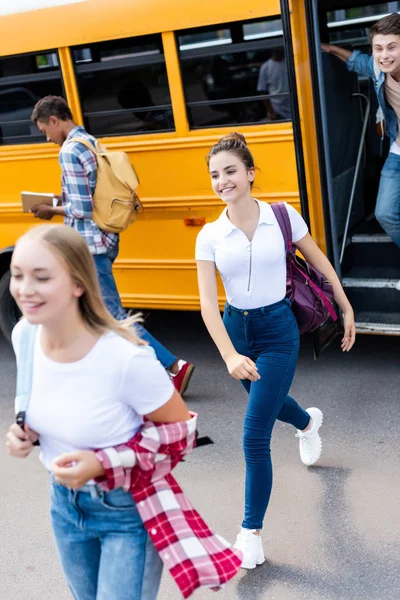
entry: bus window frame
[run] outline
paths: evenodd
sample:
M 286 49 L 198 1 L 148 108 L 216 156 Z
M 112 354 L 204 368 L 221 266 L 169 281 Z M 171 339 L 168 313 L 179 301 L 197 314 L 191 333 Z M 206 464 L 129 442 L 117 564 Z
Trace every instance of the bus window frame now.
M 35 57 L 50 54 L 56 54 L 58 62 L 58 66 L 51 66 L 44 69 L 40 69 L 35 73 L 20 75 L 0 77 L 0 91 L 7 86 L 15 84 L 17 86 L 30 82 L 56 80 L 60 79 L 61 85 L 61 92 L 65 97 L 66 93 L 66 89 L 61 61 L 60 48 L 51 48 L 38 51 L 33 51 L 16 54 L 4 55 L 0 55 L 0 60 L 10 58 L 21 56 L 29 57 L 30 56 Z M 14 146 L 20 147 L 26 145 L 43 144 L 47 142 L 46 138 L 43 134 L 31 135 L 29 141 L 27 141 L 28 135 L 8 136 L 0 136 L 0 140 L 4 139 L 10 139 L 11 141 L 4 143 L 0 141 L 0 148 L 3 149 L 7 147 Z M 9 125 L 23 123 L 32 124 L 30 117 L 29 119 L 2 121 L 0 119 L 0 129 L 3 124 Z M 12 141 L 22 139 L 26 141 Z
M 316 127 L 316 132 L 318 163 L 325 234 L 326 252 L 338 275 L 341 279 L 341 267 L 339 259 L 334 210 L 332 203 L 333 194 L 329 155 L 326 144 L 326 110 L 321 101 L 323 97 L 320 86 L 321 58 L 318 54 L 320 50 L 320 40 L 319 31 L 315 31 L 319 26 L 319 16 L 314 0 L 304 0 L 311 78 L 312 95 L 314 100 L 314 115 Z M 288 0 L 281 0 L 282 4 Z
M 291 23 L 291 12 L 289 4 L 289 0 L 280 0 L 281 14 L 285 57 L 288 70 L 289 88 L 289 95 L 291 106 L 291 111 L 295 153 L 299 192 L 300 203 L 302 216 L 306 223 L 311 233 L 309 203 L 305 162 L 301 124 L 295 65 L 293 42 Z
M 260 101 L 279 96 L 283 94 L 258 94 L 251 96 L 236 97 L 213 100 L 188 101 L 183 76 L 183 62 L 187 59 L 193 59 L 200 56 L 205 58 L 227 54 L 234 54 L 262 50 L 267 50 L 278 47 L 286 48 L 285 40 L 282 31 L 252 40 L 244 41 L 244 25 L 269 21 L 282 20 L 281 15 L 272 15 L 266 18 L 251 19 L 227 22 L 209 26 L 174 31 L 175 41 L 181 73 L 181 81 L 186 107 L 189 130 L 194 132 L 204 130 L 216 129 L 215 125 L 195 125 L 190 115 L 191 109 L 203 106 L 215 106 L 227 104 L 235 104 Z M 231 42 L 207 46 L 202 48 L 180 49 L 179 37 L 200 29 L 204 33 L 227 29 L 231 31 Z M 269 125 L 276 123 L 291 123 L 292 119 L 281 119 L 273 121 L 256 122 L 226 123 L 222 124 L 216 128 L 249 127 Z M 232 30 L 240 28 L 242 41 L 235 42 Z M 290 96 L 290 90 L 284 94 Z M 276 44 L 279 40 L 282 44 Z M 285 60 L 287 65 L 286 56 L 285 51 Z
M 163 134 L 167 133 L 172 134 L 176 134 L 176 123 L 172 101 L 171 88 L 168 77 L 167 62 L 163 40 L 162 32 L 153 34 L 102 40 L 88 44 L 82 44 L 78 46 L 69 46 L 71 57 L 73 74 L 81 111 L 83 126 L 85 126 L 88 118 L 99 116 L 111 116 L 132 113 L 132 108 L 97 111 L 84 111 L 83 107 L 82 96 L 79 89 L 79 74 L 112 71 L 116 68 L 142 67 L 159 64 L 164 65 L 165 69 L 170 100 L 169 104 L 135 107 L 135 111 L 141 111 L 154 112 L 160 110 L 171 110 L 174 123 L 174 127 L 166 129 L 159 129 L 152 131 L 140 131 L 120 132 L 116 133 L 106 132 L 96 133 L 96 137 L 101 138 L 110 138 L 152 135 Z M 105 44 L 108 42 L 116 43 L 134 39 L 136 44 L 149 38 L 155 38 L 160 49 L 159 53 L 145 54 L 141 57 L 139 56 L 131 57 L 127 56 L 102 62 L 76 62 L 74 55 L 75 50 L 89 49 L 98 44 Z M 90 132 L 90 127 L 85 128 Z

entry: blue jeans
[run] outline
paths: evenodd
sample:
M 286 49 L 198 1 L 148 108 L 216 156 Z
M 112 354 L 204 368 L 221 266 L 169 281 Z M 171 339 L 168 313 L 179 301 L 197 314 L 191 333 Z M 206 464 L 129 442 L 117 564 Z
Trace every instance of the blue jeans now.
M 400 248 L 400 156 L 393 153 L 389 153 L 382 170 L 375 212 L 376 219 L 385 231 L 392 239 L 395 244 Z
M 53 481 L 51 487 L 51 518 L 61 564 L 74 600 L 156 600 L 162 572 L 162 562 L 143 525 L 132 496 L 121 488 L 108 492 L 103 492 L 96 485 L 85 486 L 79 490 L 70 490 Z
M 112 266 L 118 255 L 119 249 L 119 241 L 107 254 L 93 255 L 103 300 L 108 310 L 115 319 L 122 320 L 127 317 L 127 311 L 123 308 L 112 271 Z M 154 350 L 158 359 L 165 369 L 169 369 L 177 360 L 175 356 L 170 352 L 159 342 L 141 325 L 137 324 L 136 329 L 140 337 L 149 343 Z
M 223 320 L 229 336 L 237 352 L 250 358 L 256 363 L 260 377 L 259 381 L 241 380 L 249 396 L 244 424 L 243 443 L 246 467 L 244 520 L 242 526 L 247 529 L 261 529 L 272 489 L 272 467 L 270 446 L 272 431 L 276 419 L 289 423 L 301 430 L 305 429 L 311 420 L 309 414 L 299 406 L 295 400 L 287 395 L 295 373 L 299 347 L 299 336 L 297 323 L 290 307 L 290 302 L 286 299 L 271 305 L 257 309 L 239 310 L 227 304 Z

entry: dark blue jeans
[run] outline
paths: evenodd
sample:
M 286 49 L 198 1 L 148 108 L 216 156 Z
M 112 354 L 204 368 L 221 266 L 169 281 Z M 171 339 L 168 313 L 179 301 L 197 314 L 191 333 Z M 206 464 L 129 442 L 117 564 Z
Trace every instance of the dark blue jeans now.
M 119 249 L 119 242 L 106 254 L 93 255 L 103 300 L 108 310 L 115 319 L 122 320 L 127 317 L 127 311 L 123 308 L 115 281 L 112 270 L 112 266 L 118 255 Z M 175 356 L 171 353 L 146 330 L 145 328 L 138 324 L 136 328 L 139 336 L 146 341 L 154 350 L 158 359 L 165 369 L 169 369 L 177 360 Z
M 257 381 L 243 380 L 242 383 L 249 395 L 244 424 L 243 443 L 246 468 L 244 520 L 242 526 L 248 529 L 261 529 L 270 497 L 273 479 L 270 446 L 272 431 L 276 419 L 289 423 L 301 430 L 306 429 L 311 417 L 288 394 L 294 375 L 298 356 L 299 338 L 297 323 L 290 307 L 290 302 L 286 299 L 272 305 L 256 309 L 242 310 L 226 305 L 223 320 L 229 336 L 237 352 L 250 358 L 255 362 L 261 378 Z
M 400 247 L 400 155 L 395 154 L 390 152 L 382 169 L 378 195 L 375 212 L 376 218 L 384 230 L 392 239 L 397 246 Z

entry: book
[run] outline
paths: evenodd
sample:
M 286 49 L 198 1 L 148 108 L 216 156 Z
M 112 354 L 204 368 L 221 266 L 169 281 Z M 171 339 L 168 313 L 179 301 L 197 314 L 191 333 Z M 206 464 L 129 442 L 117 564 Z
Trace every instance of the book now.
M 56 206 L 57 200 L 52 193 L 45 193 L 29 192 L 25 191 L 21 193 L 21 197 L 23 212 L 31 212 L 32 208 L 40 204 L 46 204 L 50 206 Z

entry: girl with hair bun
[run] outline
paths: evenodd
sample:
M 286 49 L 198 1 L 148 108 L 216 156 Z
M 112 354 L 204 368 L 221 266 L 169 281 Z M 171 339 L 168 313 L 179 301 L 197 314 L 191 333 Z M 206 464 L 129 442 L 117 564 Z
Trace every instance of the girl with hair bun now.
M 315 407 L 304 410 L 288 393 L 294 376 L 299 348 L 299 334 L 297 324 L 286 295 L 286 256 L 284 240 L 273 210 L 268 203 L 256 200 L 251 192 L 255 176 L 254 159 L 241 133 L 229 133 L 210 149 L 207 160 L 213 191 L 227 205 L 217 220 L 204 226 L 198 235 L 196 245 L 196 256 L 202 316 L 206 326 L 224 361 L 231 376 L 241 381 L 249 395 L 244 423 L 243 442 L 246 467 L 244 520 L 235 545 L 244 553 L 243 568 L 252 569 L 265 561 L 261 537 L 261 531 L 272 488 L 272 468 L 270 450 L 272 430 L 276 419 L 290 424 L 296 428 L 302 462 L 307 465 L 315 464 L 321 455 L 322 444 L 319 432 L 323 416 L 321 410 Z M 311 237 L 306 224 L 298 212 L 291 205 L 286 205 L 291 224 L 293 241 L 308 262 L 321 272 L 332 285 L 336 302 L 343 312 L 344 334 L 341 344 L 343 352 L 349 351 L 355 342 L 354 314 L 333 267 Z M 219 311 L 216 280 L 216 268 L 220 273 L 226 293 L 227 301 L 222 319 Z

